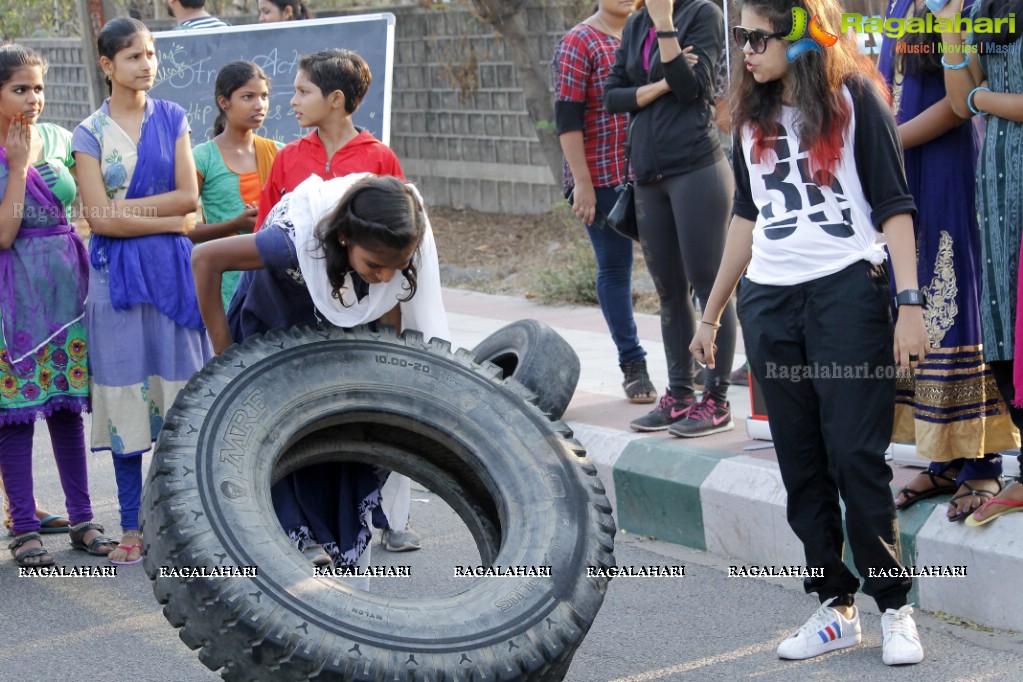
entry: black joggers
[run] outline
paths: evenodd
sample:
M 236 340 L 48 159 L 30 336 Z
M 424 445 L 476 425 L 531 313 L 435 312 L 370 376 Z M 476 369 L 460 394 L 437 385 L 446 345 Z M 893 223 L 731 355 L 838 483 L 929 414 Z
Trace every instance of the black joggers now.
M 892 434 L 895 391 L 895 373 L 890 289 L 886 266 L 860 261 L 832 275 L 792 286 L 768 286 L 742 280 L 738 297 L 738 312 L 752 373 L 762 387 L 783 482 L 788 496 L 787 519 L 804 546 L 807 567 L 823 567 L 823 577 L 805 579 L 806 592 L 816 592 L 822 602 L 835 596 L 837 605 L 850 605 L 860 582 L 842 561 L 844 542 L 839 494 L 846 505 L 846 526 L 855 566 L 864 579 L 864 592 L 875 599 L 881 611 L 905 605 L 912 581 L 900 576 L 901 554 L 897 517 L 890 489 L 892 474 L 884 456 Z

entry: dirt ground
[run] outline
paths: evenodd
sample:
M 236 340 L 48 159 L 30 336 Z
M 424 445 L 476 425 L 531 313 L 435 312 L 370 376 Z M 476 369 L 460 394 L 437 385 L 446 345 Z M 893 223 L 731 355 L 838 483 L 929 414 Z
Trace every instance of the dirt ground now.
M 547 213 L 532 215 L 496 214 L 444 207 L 431 207 L 429 215 L 438 245 L 442 281 L 445 286 L 489 293 L 533 297 L 540 295 L 541 272 L 564 268 L 581 253 L 592 254 L 586 232 L 581 223 L 564 208 L 558 207 Z M 634 273 L 634 297 L 637 311 L 657 313 L 656 299 L 638 245 L 635 250 Z M 578 301 L 559 301 L 563 303 L 578 303 Z

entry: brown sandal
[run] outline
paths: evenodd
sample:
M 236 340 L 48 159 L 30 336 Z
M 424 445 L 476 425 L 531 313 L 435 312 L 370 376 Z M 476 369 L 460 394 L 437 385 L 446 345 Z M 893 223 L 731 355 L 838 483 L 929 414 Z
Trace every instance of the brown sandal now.
M 105 529 L 99 524 L 92 522 L 83 522 L 72 526 L 70 533 L 70 543 L 73 549 L 84 551 L 91 555 L 98 556 L 106 556 L 113 548 L 102 552 L 100 548 L 106 545 L 118 545 L 114 539 L 104 536 Z M 95 530 L 101 533 L 87 544 L 84 541 L 84 536 L 91 530 Z
M 928 470 L 919 473 L 917 477 L 926 474 L 930 480 L 931 488 L 924 490 L 913 490 L 907 486 L 902 488 L 898 494 L 903 496 L 906 500 L 901 504 L 896 504 L 896 510 L 902 510 L 907 509 L 920 500 L 926 499 L 948 493 L 954 493 L 959 489 L 954 480 L 959 473 L 957 470 L 950 479 L 947 471 L 940 474 L 935 474 Z M 936 479 L 943 481 L 947 481 L 949 485 L 942 485 Z
M 18 536 L 7 546 L 19 567 L 49 567 L 54 565 L 54 560 L 43 546 L 26 549 L 20 552 L 16 551 L 26 543 L 32 541 L 38 541 L 42 546 L 42 539 L 40 534 L 36 532 L 30 532 Z M 50 556 L 49 561 L 45 560 L 30 562 L 25 560 L 43 556 Z

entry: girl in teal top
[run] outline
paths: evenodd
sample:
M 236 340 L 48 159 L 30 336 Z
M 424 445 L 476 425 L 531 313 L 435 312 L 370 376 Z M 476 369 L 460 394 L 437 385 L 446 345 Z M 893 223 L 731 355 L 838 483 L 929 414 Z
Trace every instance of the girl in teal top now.
M 260 192 L 269 174 L 280 145 L 272 140 L 255 135 L 253 131 L 262 126 L 268 106 L 269 78 L 256 64 L 246 61 L 236 61 L 226 65 L 219 71 L 215 88 L 215 97 L 219 111 L 213 130 L 214 138 L 193 148 L 205 224 L 198 224 L 190 236 L 193 242 L 198 243 L 228 236 L 253 232 Z M 224 273 L 222 289 L 224 303 L 227 308 L 238 284 L 239 272 Z

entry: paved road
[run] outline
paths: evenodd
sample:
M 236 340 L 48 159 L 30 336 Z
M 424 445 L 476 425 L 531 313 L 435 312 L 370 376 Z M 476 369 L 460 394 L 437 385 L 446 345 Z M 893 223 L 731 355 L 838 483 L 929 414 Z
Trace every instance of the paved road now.
M 801 623 L 816 606 L 812 598 L 802 594 L 798 579 L 770 580 L 726 577 L 728 561 L 666 543 L 620 534 L 616 550 L 618 565 L 685 564 L 684 578 L 617 578 L 611 582 L 605 604 L 575 659 L 567 679 L 571 682 L 640 682 L 693 680 L 834 681 L 873 680 L 928 681 L 1020 679 L 1023 662 L 1023 638 L 1019 633 L 983 632 L 922 615 L 919 620 L 927 654 L 924 664 L 894 671 L 880 663 L 880 619 L 865 599 L 864 645 L 807 662 L 783 662 L 773 655 L 778 641 Z M 121 567 L 116 578 L 19 578 L 11 560 L 0 560 L 0 680 L 114 680 L 195 682 L 219 678 L 203 666 L 162 616 L 141 566 Z M 451 567 L 480 561 L 465 525 L 434 494 L 420 489 L 413 492 L 413 517 L 426 542 L 423 551 L 398 555 L 375 551 L 374 564 L 412 565 L 412 578 L 374 579 L 373 590 L 395 594 L 433 594 L 458 588 Z M 90 472 L 96 518 L 117 531 L 112 467 L 108 456 L 90 457 Z M 60 508 L 61 495 L 44 427 L 36 437 L 37 490 L 41 500 L 52 508 Z M 67 549 L 65 535 L 49 536 L 49 546 L 60 565 L 104 565 L 101 560 Z M 1016 589 L 1019 580 L 1008 578 L 994 589 Z

